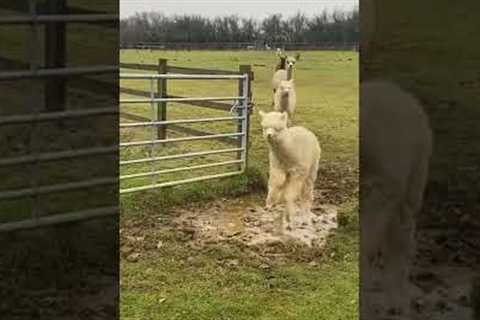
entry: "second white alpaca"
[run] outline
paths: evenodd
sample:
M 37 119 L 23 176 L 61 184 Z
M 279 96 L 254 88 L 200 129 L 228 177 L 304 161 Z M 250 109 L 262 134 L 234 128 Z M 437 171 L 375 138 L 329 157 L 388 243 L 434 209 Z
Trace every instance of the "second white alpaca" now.
M 293 79 L 293 69 L 296 63 L 296 59 L 293 57 L 287 57 L 282 54 L 279 54 L 280 60 L 279 64 L 276 66 L 276 70 L 272 78 L 272 87 L 274 94 L 281 82 L 281 81 L 285 80 L 289 80 Z
M 268 195 L 266 201 L 266 206 L 268 210 L 274 205 L 281 202 L 286 202 L 286 210 L 282 217 L 282 224 L 284 228 L 289 228 L 290 219 L 296 212 L 295 201 L 299 200 L 303 212 L 306 213 L 310 212 L 314 197 L 313 191 L 318 169 L 321 152 L 319 143 L 315 135 L 310 131 L 303 127 L 287 127 L 287 123 L 288 117 L 287 113 L 273 112 L 266 113 L 259 111 L 263 133 L 268 145 L 269 151 L 270 168 L 269 172 Z
M 296 93 L 295 86 L 293 80 L 282 80 L 279 86 L 274 94 L 274 110 L 280 112 L 287 112 L 290 120 L 293 120 L 294 113 L 296 108 Z

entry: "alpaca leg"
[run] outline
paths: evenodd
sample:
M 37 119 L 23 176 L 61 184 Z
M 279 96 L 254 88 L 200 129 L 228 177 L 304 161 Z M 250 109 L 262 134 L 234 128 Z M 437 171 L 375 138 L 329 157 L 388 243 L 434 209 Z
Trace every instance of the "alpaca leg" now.
M 399 314 L 402 319 L 410 319 L 411 287 L 409 278 L 416 250 L 415 232 L 416 226 L 416 216 L 421 209 L 423 201 L 423 195 L 428 176 L 429 158 L 429 154 L 430 150 L 426 149 L 418 153 L 419 157 L 409 175 L 406 197 L 399 209 L 395 219 L 391 222 L 389 231 L 392 246 L 389 251 L 396 254 L 391 254 L 386 261 L 386 268 L 389 277 L 386 282 L 389 286 L 388 305 Z
M 411 237 L 410 233 L 411 227 L 401 220 L 413 221 L 407 217 L 411 217 L 412 212 L 404 207 L 405 187 L 405 181 L 392 179 L 381 178 L 373 179 L 361 187 L 365 190 L 360 205 L 360 245 L 362 252 L 361 256 L 360 271 L 362 281 L 361 292 L 361 310 L 362 318 L 369 319 L 366 315 L 371 314 L 381 315 L 388 311 L 403 315 L 394 319 L 410 319 L 404 317 L 409 307 L 408 288 L 405 284 L 408 279 L 408 255 Z M 384 298 L 382 302 L 377 301 L 376 297 L 380 292 Z
M 284 191 L 284 196 L 286 204 L 286 210 L 284 214 L 283 221 L 284 226 L 288 229 L 290 229 L 289 225 L 291 218 L 296 214 L 295 202 L 299 197 L 301 193 L 305 177 L 301 175 L 297 174 L 291 174 L 286 184 Z
M 314 187 L 313 183 L 310 178 L 307 178 L 304 183 L 303 189 L 302 190 L 301 201 L 301 205 L 302 211 L 306 214 L 310 214 L 313 203 L 313 191 Z
M 274 167 L 270 167 L 270 173 L 268 189 L 268 193 L 266 201 L 266 208 L 271 209 L 273 205 L 279 202 L 282 194 L 282 189 L 285 183 L 286 179 L 286 175 L 284 171 Z
M 414 213 L 409 211 L 407 207 L 399 205 L 398 210 L 399 216 L 403 215 L 403 218 L 409 217 L 407 222 L 402 221 L 402 218 L 396 216 L 390 223 L 388 227 L 389 241 L 386 243 L 390 246 L 385 250 L 384 259 L 384 283 L 386 295 L 386 305 L 390 310 L 399 315 L 401 319 L 410 319 L 410 292 L 409 277 L 411 260 L 414 243 Z
M 316 161 L 314 165 L 313 165 L 305 182 L 302 194 L 302 204 L 304 209 L 306 213 L 310 213 L 313 204 L 314 198 L 314 185 L 317 177 L 318 171 L 318 161 Z

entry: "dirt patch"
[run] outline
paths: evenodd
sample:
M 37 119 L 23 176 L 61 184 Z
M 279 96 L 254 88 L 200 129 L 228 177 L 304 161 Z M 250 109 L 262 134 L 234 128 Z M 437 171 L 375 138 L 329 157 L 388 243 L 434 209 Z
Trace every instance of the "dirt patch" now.
M 174 226 L 181 231 L 189 231 L 194 234 L 190 240 L 199 246 L 229 241 L 240 242 L 243 246 L 253 247 L 270 246 L 287 242 L 292 242 L 310 247 L 322 247 L 330 233 L 337 228 L 337 211 L 334 206 L 320 205 L 314 206 L 311 213 L 302 213 L 298 210 L 296 216 L 292 217 L 291 230 L 282 232 L 280 221 L 281 214 L 285 209 L 282 205 L 267 211 L 257 203 L 249 203 L 241 200 L 233 205 L 229 202 L 216 202 L 201 210 L 177 209 L 178 216 L 173 221 Z
M 417 256 L 411 277 L 413 285 L 413 298 L 412 305 L 414 309 L 413 319 L 417 320 L 442 319 L 473 319 L 472 298 L 470 294 L 475 277 L 478 276 L 480 244 L 478 240 L 478 231 L 451 227 L 450 231 L 442 228 L 421 229 L 417 235 L 418 247 Z
M 280 216 L 285 207 L 279 206 L 267 211 L 263 206 L 264 199 L 256 197 L 245 197 L 234 199 L 221 199 L 199 206 L 194 204 L 187 206 L 172 209 L 169 215 L 150 215 L 139 218 L 123 220 L 120 232 L 121 238 L 121 255 L 126 261 L 135 262 L 143 259 L 152 250 L 159 250 L 169 241 L 173 240 L 185 246 L 199 251 L 208 250 L 220 246 L 238 248 L 243 252 L 261 259 L 281 261 L 290 257 L 301 260 L 303 256 L 308 260 L 321 253 L 330 236 L 338 227 L 336 206 L 315 202 L 310 215 L 299 214 L 291 220 L 291 230 L 280 234 Z M 320 199 L 320 190 L 315 198 Z
M 321 163 L 318 174 L 316 185 L 317 192 L 316 199 L 320 200 L 324 203 L 342 204 L 354 198 L 358 198 L 358 192 L 359 188 L 358 184 L 359 180 L 359 171 L 358 167 L 352 167 L 348 165 L 339 166 L 337 165 L 330 165 L 326 163 Z M 339 159 L 338 163 L 343 163 Z

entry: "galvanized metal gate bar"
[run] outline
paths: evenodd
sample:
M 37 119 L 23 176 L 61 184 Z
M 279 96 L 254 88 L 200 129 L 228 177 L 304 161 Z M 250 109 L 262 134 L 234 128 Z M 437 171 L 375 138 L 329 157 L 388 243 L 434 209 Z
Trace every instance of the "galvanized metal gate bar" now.
M 103 177 L 52 185 L 42 185 L 38 183 L 38 165 L 44 162 L 100 155 L 118 155 L 118 146 L 112 146 L 43 153 L 39 152 L 35 137 L 38 131 L 34 129 L 38 123 L 62 119 L 74 119 L 118 114 L 118 107 L 62 111 L 43 113 L 38 107 L 36 101 L 32 102 L 33 109 L 29 114 L 9 115 L 1 115 L 0 120 L 0 126 L 19 124 L 28 124 L 32 126 L 30 151 L 29 155 L 0 159 L 0 167 L 5 167 L 28 164 L 32 168 L 29 186 L 23 189 L 7 190 L 0 191 L 0 200 L 27 199 L 34 201 L 30 218 L 19 221 L 0 223 L 0 233 L 15 230 L 33 228 L 67 222 L 83 220 L 118 214 L 120 208 L 113 206 L 107 206 L 78 211 L 62 212 L 49 216 L 41 216 L 35 201 L 39 195 L 54 194 L 100 186 L 109 186 L 118 184 L 118 177 Z M 118 72 L 118 66 L 110 65 L 83 66 L 54 68 L 41 68 L 39 64 L 38 47 L 39 28 L 46 24 L 53 22 L 78 23 L 105 23 L 118 22 L 118 14 L 55 14 L 43 15 L 36 12 L 36 0 L 29 0 L 29 14 L 6 17 L 0 17 L 0 25 L 30 25 L 30 68 L 26 70 L 0 71 L 0 81 L 9 81 L 55 77 L 70 78 L 74 76 L 93 74 L 110 74 Z
M 217 122 L 224 121 L 241 120 L 245 118 L 241 117 L 219 117 L 218 118 L 214 118 L 192 119 L 179 120 L 159 121 L 148 122 L 130 123 L 121 123 L 120 126 L 121 128 L 132 127 L 137 127 L 157 125 L 181 124 L 188 124 L 206 122 Z
M 119 147 L 124 148 L 143 146 L 150 146 L 150 155 L 155 145 L 189 141 L 208 140 L 229 137 L 238 137 L 240 141 L 240 146 L 236 148 L 223 149 L 162 156 L 120 161 L 121 166 L 140 164 L 179 159 L 192 158 L 225 153 L 239 154 L 239 158 L 234 160 L 160 170 L 154 170 L 152 165 L 152 171 L 119 176 L 121 181 L 147 177 L 152 177 L 152 183 L 145 185 L 119 190 L 123 194 L 173 186 L 212 179 L 235 176 L 243 173 L 246 166 L 246 158 L 248 127 L 248 108 L 250 103 L 248 95 L 249 89 L 249 74 L 238 75 L 240 74 L 225 75 L 191 74 L 135 74 L 129 73 L 119 75 L 121 80 L 146 80 L 152 82 L 159 79 L 192 80 L 242 80 L 243 96 L 222 97 L 155 98 L 152 86 L 149 99 L 120 99 L 120 104 L 150 103 L 152 110 L 157 102 L 219 101 L 233 101 L 232 110 L 236 109 L 239 113 L 235 116 L 208 118 L 155 121 L 144 122 L 128 123 L 120 123 L 120 128 L 156 127 L 161 125 L 176 124 L 203 123 L 225 121 L 241 122 L 241 130 L 237 132 L 204 135 L 162 139 L 153 138 L 145 141 L 121 142 Z M 239 165 L 239 170 L 178 180 L 155 183 L 155 177 L 164 174 L 218 167 Z
M 220 101 L 239 100 L 243 98 L 244 97 L 198 97 L 196 98 L 163 98 L 141 99 L 126 99 L 122 100 L 122 103 L 131 103 L 129 104 L 135 103 L 139 103 L 160 102 L 178 102 L 199 101 Z
M 138 164 L 139 163 L 152 162 L 166 160 L 170 160 L 188 158 L 204 156 L 216 154 L 229 153 L 237 152 L 243 150 L 240 148 L 230 148 L 232 149 L 211 150 L 213 151 L 198 152 L 183 154 L 172 155 L 159 157 L 148 158 L 138 159 L 134 160 L 120 161 L 120 165 Z
M 53 22 L 60 22 L 81 23 L 104 22 L 115 22 L 118 20 L 119 16 L 115 14 L 61 14 L 41 15 L 37 15 L 34 14 L 30 15 L 20 15 L 16 16 L 0 17 L 0 25 L 29 24 L 43 24 Z
M 21 123 L 39 122 L 72 118 L 91 117 L 103 115 L 118 115 L 118 108 L 114 107 L 109 107 L 107 108 L 98 108 L 82 110 L 63 111 L 57 112 L 42 113 L 37 115 L 22 115 L 2 116 L 0 119 L 0 125 L 23 124 Z

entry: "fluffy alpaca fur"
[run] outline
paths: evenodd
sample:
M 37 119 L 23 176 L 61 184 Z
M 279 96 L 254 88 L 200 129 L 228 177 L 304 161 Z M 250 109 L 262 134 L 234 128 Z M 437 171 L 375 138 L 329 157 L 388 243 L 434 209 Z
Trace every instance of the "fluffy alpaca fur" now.
M 287 70 L 283 69 L 276 70 L 272 78 L 272 87 L 273 93 L 275 93 L 281 81 L 287 80 Z
M 293 120 L 293 116 L 295 111 L 296 105 L 296 93 L 295 86 L 293 80 L 284 80 L 280 82 L 279 86 L 274 94 L 274 110 L 280 112 L 287 112 L 288 114 L 289 120 Z
M 275 72 L 272 79 L 272 87 L 274 94 L 280 83 L 280 81 L 293 79 L 293 69 L 296 63 L 296 59 L 294 57 L 290 57 L 286 56 L 282 53 L 280 53 L 279 56 L 280 60 L 276 67 Z
M 378 81 L 361 84 L 361 99 L 360 118 L 362 122 L 360 133 L 362 140 L 361 147 L 362 197 L 360 214 L 361 240 L 362 253 L 361 258 L 361 273 L 362 281 L 361 292 L 364 299 L 361 310 L 362 317 L 366 319 L 375 318 L 376 294 L 380 289 L 385 295 L 385 301 L 382 301 L 382 307 L 397 309 L 404 319 L 410 319 L 409 270 L 414 249 L 415 216 L 422 207 L 423 194 L 427 179 L 432 142 L 431 132 L 427 118 L 418 102 L 410 95 L 392 83 Z
M 286 61 L 287 57 L 285 56 L 281 56 L 279 57 L 280 59 L 275 68 L 275 71 L 281 70 L 285 70 L 286 68 Z
M 280 202 L 286 202 L 286 211 L 282 217 L 282 225 L 288 228 L 288 224 L 292 215 L 296 213 L 295 206 L 295 201 L 299 200 L 302 211 L 309 212 L 313 202 L 314 194 L 313 196 L 314 183 L 316 179 L 321 151 L 318 140 L 312 132 L 302 127 L 287 127 L 287 123 L 288 117 L 287 113 L 273 112 L 266 113 L 259 111 L 263 133 L 268 145 L 269 151 L 270 168 L 269 175 L 268 195 L 266 201 L 266 205 L 267 209 Z

